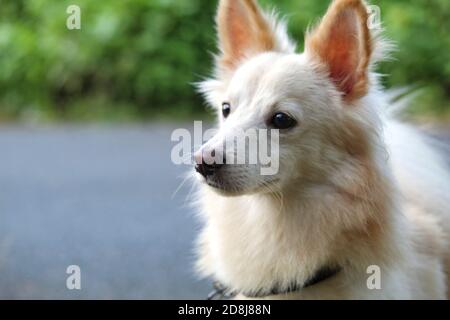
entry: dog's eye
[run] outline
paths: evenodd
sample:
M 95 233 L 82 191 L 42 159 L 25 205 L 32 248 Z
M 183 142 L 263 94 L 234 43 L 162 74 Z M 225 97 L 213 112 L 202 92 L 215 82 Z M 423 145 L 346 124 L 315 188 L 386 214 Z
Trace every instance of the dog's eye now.
M 224 118 L 226 118 L 230 115 L 231 111 L 231 107 L 230 103 L 229 103 L 226 102 L 222 104 L 222 113 Z
M 271 121 L 271 124 L 274 128 L 282 130 L 283 129 L 289 129 L 295 126 L 297 123 L 293 118 L 288 115 L 284 113 L 278 113 L 273 116 L 273 117 Z

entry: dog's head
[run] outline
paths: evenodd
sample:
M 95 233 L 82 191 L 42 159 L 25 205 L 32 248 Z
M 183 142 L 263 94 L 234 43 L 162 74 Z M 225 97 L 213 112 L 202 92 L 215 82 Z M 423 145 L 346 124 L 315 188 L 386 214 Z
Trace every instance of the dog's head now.
M 276 192 L 298 181 L 308 182 L 325 181 L 340 162 L 351 161 L 352 157 L 358 157 L 369 151 L 361 123 L 361 104 L 374 84 L 370 69 L 374 62 L 374 37 L 369 31 L 367 7 L 361 0 L 335 0 L 320 23 L 307 34 L 304 54 L 295 54 L 295 45 L 288 37 L 284 23 L 276 20 L 274 16 L 263 13 L 254 0 L 220 0 L 217 18 L 219 43 L 221 54 L 217 57 L 215 79 L 201 83 L 200 88 L 209 102 L 217 111 L 220 125 L 217 133 L 196 154 L 197 170 L 201 179 L 220 193 L 230 195 L 263 192 Z M 236 141 L 237 133 L 244 134 L 246 146 L 240 149 L 228 141 Z M 261 148 L 265 150 L 264 145 L 270 150 L 267 154 L 269 162 L 261 163 Z M 274 169 L 271 174 L 262 174 L 263 166 Z M 246 163 L 235 161 L 243 151 Z M 253 153 L 258 152 L 258 160 L 254 162 L 249 161 Z M 253 143 L 252 137 L 256 136 L 256 148 L 247 145 Z

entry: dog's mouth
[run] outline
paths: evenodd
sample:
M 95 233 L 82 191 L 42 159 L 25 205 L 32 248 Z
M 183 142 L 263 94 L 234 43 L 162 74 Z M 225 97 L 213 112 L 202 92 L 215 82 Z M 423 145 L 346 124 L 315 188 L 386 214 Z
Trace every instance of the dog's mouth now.
M 232 190 L 237 188 L 230 186 L 229 186 L 219 182 L 210 180 L 211 179 L 206 179 L 206 184 L 210 187 L 214 189 L 215 189 L 226 192 L 232 191 Z
M 241 183 L 239 179 L 237 179 L 232 183 L 222 179 L 214 178 L 206 178 L 204 181 L 207 185 L 215 191 L 222 195 L 229 196 L 237 196 L 246 194 L 267 193 L 275 193 L 277 189 L 277 185 L 280 181 L 280 179 L 272 179 L 268 181 L 261 181 L 254 185 L 246 185 L 245 183 Z
M 217 177 L 207 177 L 203 179 L 204 183 L 215 191 L 223 195 L 232 195 L 237 194 L 242 191 L 240 186 L 236 183 L 232 184 L 221 178 Z

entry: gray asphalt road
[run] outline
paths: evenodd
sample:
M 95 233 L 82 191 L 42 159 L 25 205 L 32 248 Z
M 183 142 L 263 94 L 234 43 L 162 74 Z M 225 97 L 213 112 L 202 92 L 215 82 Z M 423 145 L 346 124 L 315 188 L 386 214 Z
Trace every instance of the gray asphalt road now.
M 32 298 L 37 299 L 60 298 L 136 299 L 151 298 L 180 298 L 203 299 L 210 290 L 209 282 L 196 279 L 192 266 L 194 260 L 193 243 L 198 227 L 187 200 L 190 190 L 189 183 L 172 198 L 175 191 L 182 181 L 183 174 L 191 168 L 173 165 L 170 158 L 172 144 L 169 137 L 174 129 L 183 125 L 146 125 L 148 126 L 102 127 L 70 126 L 46 128 L 0 127 L 0 298 Z M 66 268 L 70 265 L 80 265 L 82 274 L 82 291 L 69 291 L 66 287 Z M 450 157 L 450 134 L 446 131 L 435 132 L 433 138 Z
M 196 279 L 192 266 L 194 259 L 192 243 L 198 226 L 186 201 L 191 186 L 186 185 L 171 199 L 188 167 L 178 167 L 172 164 L 170 135 L 175 126 L 150 125 L 141 127 L 60 127 L 44 128 L 0 127 L 0 298 L 94 298 L 103 299 L 180 298 L 203 299 L 209 293 L 210 283 Z M 69 291 L 66 287 L 66 268 L 70 265 L 79 265 L 82 273 L 82 291 Z

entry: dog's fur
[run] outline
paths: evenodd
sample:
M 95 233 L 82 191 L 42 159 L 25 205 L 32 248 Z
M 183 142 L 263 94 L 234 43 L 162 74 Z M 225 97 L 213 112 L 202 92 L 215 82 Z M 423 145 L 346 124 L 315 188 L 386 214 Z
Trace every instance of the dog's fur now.
M 216 71 L 214 79 L 203 82 L 200 87 L 210 104 L 219 110 L 225 101 L 230 103 L 233 112 L 226 121 L 219 112 L 219 134 L 199 150 L 214 149 L 216 142 L 237 129 L 267 128 L 267 121 L 276 111 L 282 111 L 294 117 L 298 123 L 296 127 L 280 135 L 280 172 L 275 177 L 261 177 L 253 167 L 246 165 L 224 165 L 212 188 L 203 177 L 199 192 L 200 212 L 205 224 L 198 246 L 199 253 L 198 266 L 202 275 L 212 277 L 239 292 L 269 291 L 275 286 L 286 289 L 294 282 L 302 284 L 323 266 L 340 266 L 343 270 L 335 276 L 318 284 L 293 293 L 266 297 L 272 299 L 446 299 L 449 283 L 447 275 L 450 271 L 450 217 L 449 176 L 444 166 L 415 130 L 394 120 L 388 115 L 389 103 L 378 84 L 374 66 L 383 56 L 387 43 L 367 27 L 367 6 L 360 0 L 335 0 L 320 23 L 307 34 L 304 54 L 295 54 L 295 44 L 288 37 L 284 23 L 263 12 L 254 0 L 220 0 L 217 22 L 221 53 L 216 60 Z M 373 265 L 381 267 L 381 290 L 369 290 L 367 268 Z

